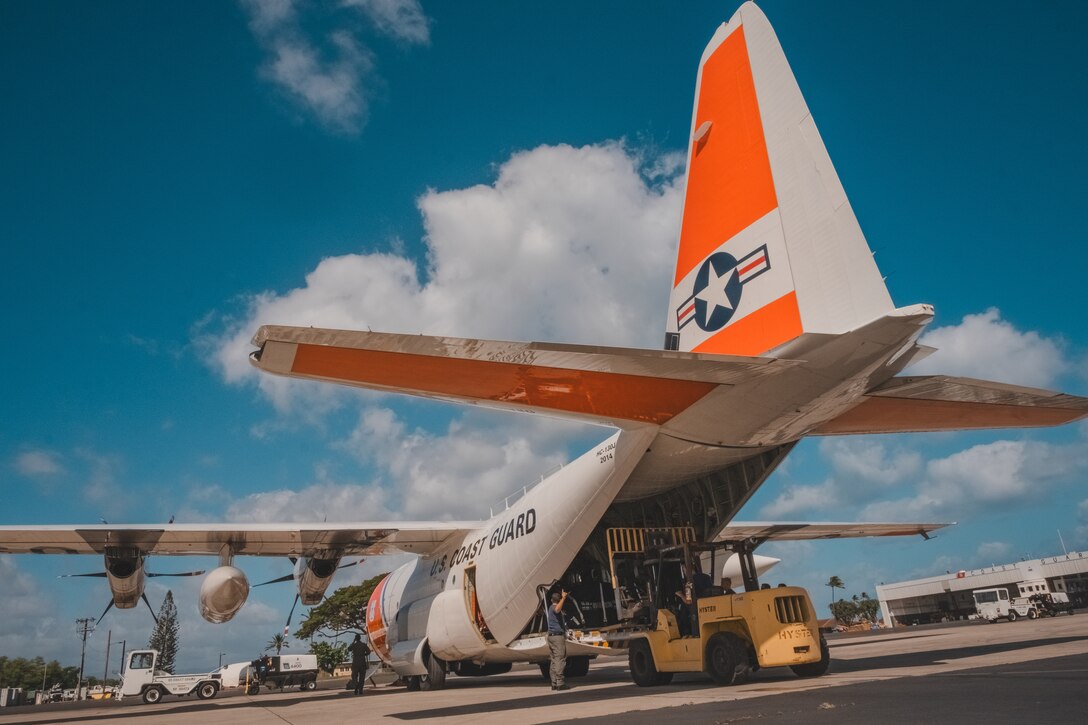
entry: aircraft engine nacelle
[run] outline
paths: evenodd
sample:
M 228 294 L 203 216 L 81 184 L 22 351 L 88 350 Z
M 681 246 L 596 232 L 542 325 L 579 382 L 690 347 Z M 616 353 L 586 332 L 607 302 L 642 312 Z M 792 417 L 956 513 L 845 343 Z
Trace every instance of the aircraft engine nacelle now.
M 144 591 L 145 582 L 144 555 L 140 550 L 122 547 L 108 547 L 104 555 L 106 575 L 110 588 L 114 606 L 119 609 L 130 609 L 137 605 Z
M 319 604 L 332 580 L 340 562 L 340 557 L 328 558 L 315 558 L 301 558 L 298 563 L 296 577 L 299 596 L 303 605 L 312 606 Z
M 201 616 L 207 621 L 213 623 L 223 623 L 231 620 L 247 600 L 249 589 L 248 581 L 245 574 L 234 566 L 220 566 L 207 574 L 201 586 L 199 604 Z

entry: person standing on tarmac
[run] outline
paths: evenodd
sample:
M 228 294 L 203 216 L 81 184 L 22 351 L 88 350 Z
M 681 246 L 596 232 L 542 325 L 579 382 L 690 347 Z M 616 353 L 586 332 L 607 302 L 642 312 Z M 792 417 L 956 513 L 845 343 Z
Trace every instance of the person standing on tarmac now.
M 363 693 L 370 649 L 361 639 L 360 635 L 356 634 L 352 644 L 348 647 L 349 651 L 352 656 L 352 678 L 355 683 L 354 695 L 358 695 Z
M 567 690 L 570 688 L 565 684 L 564 673 L 566 662 L 566 626 L 565 617 L 562 610 L 568 595 L 566 591 L 551 594 L 551 605 L 546 608 L 548 627 L 547 641 L 550 652 L 550 677 L 552 690 Z

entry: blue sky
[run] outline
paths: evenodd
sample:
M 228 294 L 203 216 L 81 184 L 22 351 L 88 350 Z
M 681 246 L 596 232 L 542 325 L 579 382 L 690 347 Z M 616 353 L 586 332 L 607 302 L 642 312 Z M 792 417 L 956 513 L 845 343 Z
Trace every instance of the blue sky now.
M 482 517 L 496 501 L 607 435 L 599 429 L 256 377 L 246 362 L 247 340 L 262 322 L 657 347 L 664 326 L 697 61 L 714 28 L 736 9 L 730 2 L 690 2 L 682 11 L 652 3 L 378 3 L 111 3 L 9 2 L 0 4 L 0 234 L 5 250 L 0 465 L 3 524 L 125 522 Z M 1088 394 L 1087 330 L 1075 301 L 1086 265 L 1085 145 L 1088 51 L 1078 35 L 1088 20 L 1083 3 L 949 3 L 936 12 L 870 2 L 768 2 L 761 4 L 778 34 L 896 304 L 933 303 L 938 313 L 928 342 L 942 348 L 923 368 Z M 1058 529 L 1070 548 L 1088 548 L 1088 428 L 805 441 L 744 510 L 742 519 L 956 519 L 960 525 L 931 542 L 843 542 L 767 547 L 785 560 L 773 576 L 809 586 L 823 608 L 829 575 L 843 577 L 849 593 L 871 592 L 876 583 L 1060 551 Z M 56 580 L 55 574 L 98 570 L 95 558 L 0 557 L 0 654 L 78 658 L 74 618 L 99 615 L 109 596 L 101 580 Z M 204 670 L 219 660 L 249 660 L 279 630 L 293 595 L 290 587 L 258 589 L 234 623 L 206 625 L 195 612 L 197 581 L 174 586 L 183 618 L 181 667 Z M 147 641 L 150 616 L 116 611 L 101 625 L 131 645 Z M 288 561 L 246 560 L 252 583 L 287 572 Z M 395 563 L 376 559 L 346 573 L 343 583 L 386 570 Z M 152 570 L 176 571 L 212 563 L 159 559 Z M 88 647 L 101 664 L 105 643 L 99 632 Z M 156 581 L 147 591 L 157 606 L 165 591 Z M 583 269 L 604 265 L 610 274 L 590 279 Z

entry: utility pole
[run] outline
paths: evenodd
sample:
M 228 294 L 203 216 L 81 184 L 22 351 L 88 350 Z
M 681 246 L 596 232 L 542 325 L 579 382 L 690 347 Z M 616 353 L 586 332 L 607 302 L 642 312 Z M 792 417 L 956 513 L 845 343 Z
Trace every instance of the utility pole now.
M 76 620 L 77 628 L 77 632 L 80 636 L 82 641 L 80 670 L 77 685 L 76 700 L 82 700 L 82 692 L 85 657 L 85 649 L 87 636 L 94 630 L 95 619 L 91 618 L 81 618 Z
M 104 672 L 103 677 L 103 686 L 108 677 L 109 659 L 111 644 L 112 630 L 108 630 L 107 645 L 106 649 L 105 662 Z
M 119 673 L 123 673 L 125 669 L 125 656 L 126 650 L 127 640 L 121 640 L 122 651 L 121 658 L 121 663 Z

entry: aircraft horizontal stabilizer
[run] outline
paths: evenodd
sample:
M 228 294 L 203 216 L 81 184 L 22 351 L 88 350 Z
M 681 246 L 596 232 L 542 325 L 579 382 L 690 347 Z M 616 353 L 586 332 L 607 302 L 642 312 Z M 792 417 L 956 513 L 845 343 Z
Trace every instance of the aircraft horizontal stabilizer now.
M 450 537 L 464 536 L 480 527 L 482 522 L 442 522 L 348 523 L 342 524 L 319 522 L 308 524 L 174 524 L 165 527 L 136 524 L 126 525 L 60 526 L 0 526 L 0 553 L 83 554 L 102 554 L 107 547 L 135 547 L 145 554 L 219 555 L 226 552 L 235 555 L 278 556 L 312 556 L 332 549 L 346 555 L 396 553 L 429 554 Z
M 865 395 L 860 404 L 811 431 L 815 435 L 830 435 L 984 429 L 1012 427 L 1039 427 L 1065 424 L 1088 416 L 1088 398 L 1068 395 L 1045 390 L 971 379 L 942 376 L 894 378 Z
M 931 532 L 955 524 L 951 523 L 846 523 L 824 522 L 736 522 L 725 526 L 714 539 L 718 541 L 734 541 L 754 540 L 760 543 L 773 540 L 782 541 L 919 535 L 928 540 Z
M 500 408 L 537 412 L 624 427 L 632 423 L 662 425 L 719 386 L 748 382 L 799 363 L 790 360 L 590 346 L 513 342 L 281 326 L 261 326 L 252 342 L 261 349 L 251 354 L 251 362 L 260 369 L 271 373 Z

